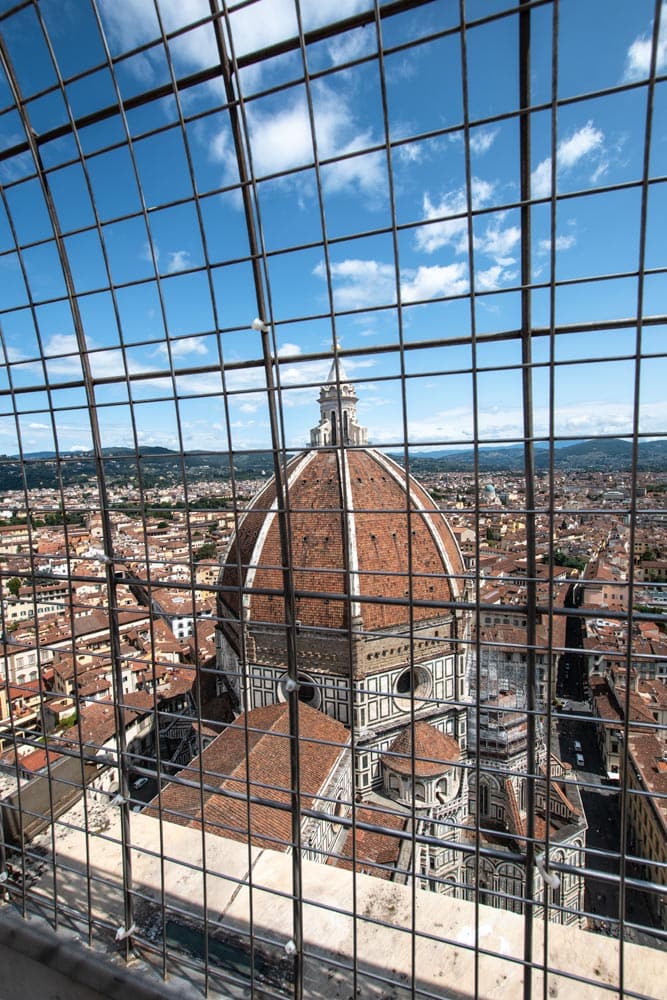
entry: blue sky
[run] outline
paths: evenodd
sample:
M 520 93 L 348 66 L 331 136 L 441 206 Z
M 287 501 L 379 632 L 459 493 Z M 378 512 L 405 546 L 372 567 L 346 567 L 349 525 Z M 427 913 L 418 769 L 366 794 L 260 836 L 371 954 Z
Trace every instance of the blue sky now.
M 358 380 L 359 414 L 374 443 L 396 444 L 405 434 L 400 374 L 408 374 L 405 397 L 408 438 L 415 447 L 473 440 L 471 346 L 440 343 L 471 335 L 470 281 L 474 267 L 475 321 L 479 335 L 514 329 L 520 324 L 519 262 L 521 247 L 519 200 L 518 119 L 493 120 L 518 109 L 517 16 L 471 26 L 467 32 L 472 202 L 474 217 L 472 263 L 469 254 L 460 41 L 457 33 L 405 47 L 456 24 L 458 3 L 440 1 L 383 21 L 384 73 L 397 238 L 395 248 L 381 79 L 374 26 L 317 43 L 307 50 L 311 87 L 303 85 L 303 55 L 296 51 L 240 72 L 247 121 L 278 352 L 287 447 L 303 445 L 318 417 L 317 386 L 330 364 L 307 356 L 332 350 L 334 331 L 342 348 L 368 352 L 344 361 L 349 376 Z M 181 92 L 184 135 L 173 96 L 127 114 L 131 151 L 120 115 L 78 132 L 84 165 L 71 135 L 44 145 L 42 152 L 73 276 L 93 374 L 104 381 L 97 389 L 103 444 L 223 449 L 264 448 L 270 441 L 262 372 L 256 367 L 227 371 L 228 407 L 224 405 L 218 358 L 232 365 L 259 358 L 259 335 L 250 329 L 256 308 L 231 132 L 222 103 L 222 86 L 215 80 Z M 532 197 L 549 198 L 554 151 L 558 195 L 576 195 L 556 201 L 555 279 L 578 281 L 557 289 L 555 323 L 563 324 L 634 317 L 638 283 L 634 277 L 597 279 L 638 268 L 641 189 L 604 190 L 642 177 L 653 4 L 647 0 L 563 0 L 560 5 L 558 97 L 564 99 L 630 83 L 631 89 L 569 102 L 559 108 L 556 150 L 552 150 L 549 110 L 532 115 Z M 88 448 L 91 441 L 73 322 L 48 217 L 31 158 L 25 153 L 0 163 L 0 313 L 5 355 L 0 386 L 32 389 L 15 397 L 24 451 Z M 554 409 L 556 435 L 628 434 L 632 427 L 634 374 L 635 326 L 555 339 Z M 86 0 L 48 0 L 39 6 L 64 80 L 99 66 L 94 74 L 66 84 L 66 99 L 75 118 L 117 101 L 92 8 Z M 37 134 L 67 121 L 67 105 L 58 90 L 32 98 L 57 82 L 36 15 L 30 7 L 0 24 Z M 522 434 L 520 347 L 517 343 L 479 345 L 477 428 L 484 441 L 510 440 Z M 296 34 L 295 0 L 266 0 L 230 15 L 232 41 L 237 57 Z M 99 9 L 112 58 L 160 36 L 152 0 L 100 0 Z M 667 427 L 665 391 L 664 326 L 643 331 L 639 430 L 658 435 Z M 551 200 L 533 207 L 533 324 L 549 326 Z M 162 44 L 116 63 L 116 81 L 123 99 L 169 81 L 168 64 Z M 174 36 L 168 47 L 177 77 L 216 65 L 217 52 L 210 22 Z M 545 5 L 533 11 L 533 103 L 551 101 L 552 9 Z M 657 271 L 667 265 L 667 182 L 650 185 L 646 266 Z M 533 343 L 536 434 L 549 430 L 549 340 Z M 667 80 L 657 84 L 649 176 L 667 177 Z M 309 0 L 300 4 L 305 30 L 374 6 L 370 0 Z M 204 0 L 160 0 L 159 9 L 167 34 L 208 15 Z M 25 138 L 4 78 L 0 79 L 0 147 L 8 148 Z M 665 313 L 666 274 L 650 273 L 645 283 L 645 314 Z M 0 453 L 18 451 L 16 421 L 6 392 L 0 418 Z M 469 22 L 510 5 L 480 0 L 465 4 Z M 324 254 L 311 116 L 321 168 L 322 207 L 330 255 Z M 657 72 L 667 70 L 667 5 L 663 5 Z M 187 157 L 192 161 L 201 214 L 196 210 Z M 421 348 L 399 353 L 400 338 Z

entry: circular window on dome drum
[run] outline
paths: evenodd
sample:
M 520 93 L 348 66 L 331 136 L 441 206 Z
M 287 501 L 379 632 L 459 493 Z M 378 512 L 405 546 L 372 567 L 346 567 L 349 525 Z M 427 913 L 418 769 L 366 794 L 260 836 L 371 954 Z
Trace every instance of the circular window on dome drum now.
M 432 683 L 431 673 L 428 669 L 420 666 L 404 669 L 397 677 L 394 688 L 394 699 L 397 707 L 403 711 L 409 711 L 414 698 L 415 709 L 420 708 L 420 701 L 429 697 L 431 693 Z
M 298 675 L 298 696 L 300 701 L 314 708 L 319 709 L 321 704 L 321 696 L 320 691 L 314 680 L 306 674 L 300 672 Z M 278 684 L 278 697 L 281 702 L 286 702 L 288 699 L 288 693 L 286 688 L 286 684 L 288 680 L 288 674 L 284 673 L 279 679 Z

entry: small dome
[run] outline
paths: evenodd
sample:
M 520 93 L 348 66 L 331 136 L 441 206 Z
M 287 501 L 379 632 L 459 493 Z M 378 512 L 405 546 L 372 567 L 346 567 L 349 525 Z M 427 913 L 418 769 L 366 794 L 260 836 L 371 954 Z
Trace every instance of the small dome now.
M 412 755 L 413 751 L 413 730 L 414 732 L 414 773 L 416 777 L 437 777 L 452 769 L 461 756 L 458 742 L 452 737 L 444 734 L 427 722 L 417 722 L 412 726 L 406 727 L 392 743 L 388 752 L 382 756 L 382 763 L 385 768 L 400 774 L 409 775 L 413 773 Z

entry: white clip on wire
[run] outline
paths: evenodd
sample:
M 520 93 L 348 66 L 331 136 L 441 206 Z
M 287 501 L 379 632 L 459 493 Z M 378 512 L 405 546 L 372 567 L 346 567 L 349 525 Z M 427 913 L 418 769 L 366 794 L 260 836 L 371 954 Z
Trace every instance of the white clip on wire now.
M 284 689 L 289 693 L 293 692 L 298 690 L 299 685 L 297 681 L 292 678 L 288 678 L 284 683 Z
M 106 564 L 112 564 L 113 560 L 102 550 L 98 548 L 92 548 L 89 550 L 89 554 L 96 559 Z
M 110 801 L 110 805 L 115 806 L 120 806 L 126 803 L 128 800 L 119 793 L 114 796 Z
M 119 942 L 124 940 L 136 933 L 137 928 L 135 923 L 133 923 L 128 930 L 123 926 L 119 927 L 116 932 L 115 940 Z
M 297 951 L 296 945 L 293 939 L 289 939 L 284 945 L 284 949 L 285 953 L 289 956 L 294 956 Z
M 560 879 L 557 874 L 548 871 L 546 864 L 546 860 L 544 852 L 542 852 L 535 857 L 535 864 L 544 882 L 550 887 L 555 890 L 560 887 Z
M 266 333 L 270 330 L 269 324 L 265 321 L 259 318 L 255 318 L 252 322 L 251 326 L 253 330 Z

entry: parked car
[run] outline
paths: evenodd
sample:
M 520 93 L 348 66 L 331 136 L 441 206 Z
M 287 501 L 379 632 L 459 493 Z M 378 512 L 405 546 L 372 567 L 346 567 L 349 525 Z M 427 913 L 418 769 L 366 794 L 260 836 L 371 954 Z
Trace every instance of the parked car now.
M 585 761 L 583 756 L 581 753 L 577 753 L 575 758 L 577 767 L 582 769 L 585 765 Z
M 137 779 L 133 782 L 131 786 L 133 790 L 137 791 L 144 787 L 147 783 L 149 779 L 143 775 Z
M 575 752 L 581 754 L 582 752 L 582 745 L 580 741 L 579 740 L 575 740 L 574 742 L 574 746 Z

